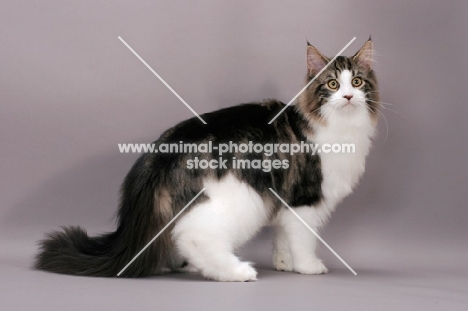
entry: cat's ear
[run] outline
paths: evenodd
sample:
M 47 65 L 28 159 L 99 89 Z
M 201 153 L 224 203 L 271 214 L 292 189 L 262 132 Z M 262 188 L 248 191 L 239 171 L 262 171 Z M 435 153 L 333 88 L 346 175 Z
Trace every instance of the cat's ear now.
M 369 39 L 363 46 L 352 58 L 356 61 L 362 66 L 368 69 L 371 69 L 372 65 L 373 57 L 373 44 L 370 38 Z
M 318 72 L 324 68 L 329 61 L 329 59 L 327 58 L 322 54 L 313 46 L 308 42 L 307 43 L 307 66 L 310 74 L 317 74 Z

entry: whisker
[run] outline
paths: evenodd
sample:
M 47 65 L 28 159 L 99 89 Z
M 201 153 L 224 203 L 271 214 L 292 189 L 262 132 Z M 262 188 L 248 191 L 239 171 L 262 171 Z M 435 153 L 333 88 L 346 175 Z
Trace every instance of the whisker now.
M 326 114 L 327 116 L 327 111 L 325 111 L 321 110 L 319 116 L 319 122 L 325 122 Z
M 382 116 L 384 119 L 386 126 L 386 133 L 383 143 L 385 143 L 388 137 L 389 131 L 389 127 L 388 122 L 385 116 L 381 111 L 377 109 L 377 113 L 378 111 Z
M 306 115 L 309 116 L 313 114 L 315 112 L 321 108 L 321 106 L 315 109 L 311 112 Z
M 381 104 L 385 105 L 389 105 L 393 106 L 395 104 L 385 102 L 372 100 L 365 97 L 354 97 L 357 99 L 364 99 L 368 101 Z
M 380 104 L 393 106 L 395 104 L 389 103 L 388 103 L 380 101 L 376 101 L 368 99 L 367 100 L 375 103 L 379 103 Z
M 399 115 L 400 116 L 404 118 L 404 117 L 405 116 L 400 113 L 396 111 L 382 105 L 381 108 L 386 109 L 384 110 L 390 111 L 394 113 Z
M 330 118 L 334 116 L 332 115 L 337 111 L 338 107 L 339 106 L 334 105 L 336 106 L 333 106 L 333 109 L 330 111 L 329 116 L 330 114 Z
M 386 105 L 390 105 L 393 106 L 393 104 L 387 103 L 365 99 L 369 101 L 380 105 L 380 107 L 384 109 L 392 112 L 399 115 L 399 116 L 404 117 L 401 113 L 398 112 L 387 107 L 386 106 Z M 360 99 L 362 99 L 361 97 Z
M 372 114 L 376 113 L 377 109 L 373 108 L 375 109 L 373 109 L 370 107 L 366 105 L 367 106 L 365 106 L 368 111 Z
M 366 104 L 366 108 L 367 108 L 369 112 L 374 113 L 376 111 L 381 114 L 384 119 L 386 127 L 386 132 L 385 137 L 383 143 L 385 143 L 388 137 L 389 131 L 388 121 L 387 120 L 385 116 L 380 110 L 376 109 L 374 109 L 374 111 L 368 106 Z

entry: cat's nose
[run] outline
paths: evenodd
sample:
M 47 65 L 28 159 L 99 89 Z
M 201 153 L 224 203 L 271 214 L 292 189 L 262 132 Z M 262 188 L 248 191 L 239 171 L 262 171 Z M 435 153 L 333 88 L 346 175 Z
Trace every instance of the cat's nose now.
M 344 95 L 343 97 L 349 100 L 354 96 L 352 95 Z

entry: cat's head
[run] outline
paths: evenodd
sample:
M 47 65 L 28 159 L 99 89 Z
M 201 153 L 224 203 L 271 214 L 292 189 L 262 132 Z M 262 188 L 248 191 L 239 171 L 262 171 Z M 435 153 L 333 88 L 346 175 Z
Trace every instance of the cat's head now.
M 379 96 L 377 83 L 374 72 L 372 68 L 373 50 L 373 44 L 370 38 L 354 56 L 350 57 L 339 56 L 331 64 L 326 67 L 330 60 L 321 53 L 313 46 L 308 43 L 307 52 L 307 66 L 308 70 L 307 79 L 308 84 L 315 76 L 316 78 L 302 94 L 299 100 L 298 107 L 308 119 L 323 124 L 327 124 L 333 119 L 356 120 L 367 118 L 375 125 L 378 118 Z

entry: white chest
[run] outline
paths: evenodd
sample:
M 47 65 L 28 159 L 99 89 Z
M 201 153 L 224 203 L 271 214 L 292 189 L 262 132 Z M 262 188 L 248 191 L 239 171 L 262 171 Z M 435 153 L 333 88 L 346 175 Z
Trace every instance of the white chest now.
M 352 192 L 365 170 L 365 160 L 371 145 L 371 138 L 374 129 L 365 125 L 357 127 L 349 125 L 345 123 L 338 124 L 330 124 L 326 127 L 316 128 L 313 136 L 311 140 L 315 143 L 319 144 L 322 175 L 323 179 L 322 184 L 322 191 L 325 201 L 329 208 L 333 209 L 335 205 Z M 332 152 L 324 152 L 324 146 L 332 146 Z M 333 152 L 333 148 L 335 150 L 341 149 L 341 152 Z

